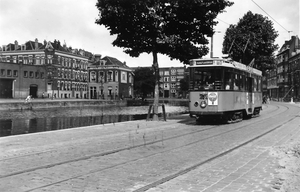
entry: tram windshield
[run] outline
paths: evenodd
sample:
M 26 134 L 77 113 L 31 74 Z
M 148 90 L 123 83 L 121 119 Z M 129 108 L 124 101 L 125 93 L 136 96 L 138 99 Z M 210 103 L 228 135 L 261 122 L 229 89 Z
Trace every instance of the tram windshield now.
M 219 67 L 221 68 L 213 67 L 190 67 L 190 74 L 189 89 L 192 90 L 210 91 L 219 90 L 242 91 L 248 91 L 261 92 L 261 77 L 257 76 L 249 77 L 246 72 L 243 72 L 235 69 L 229 68 Z
M 213 68 L 190 68 L 190 85 L 189 85 L 191 90 L 217 90 L 222 89 L 222 80 L 223 76 L 222 71 L 221 69 Z

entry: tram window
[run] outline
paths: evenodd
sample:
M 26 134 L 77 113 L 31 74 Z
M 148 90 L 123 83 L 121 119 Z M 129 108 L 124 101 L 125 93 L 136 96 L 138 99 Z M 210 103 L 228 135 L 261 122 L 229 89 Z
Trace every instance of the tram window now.
M 257 90 L 257 80 L 258 79 L 254 78 L 254 85 L 253 83 L 254 92 L 258 91 Z
M 230 72 L 225 72 L 224 80 L 225 84 L 225 90 L 233 90 L 233 86 L 232 77 L 230 76 L 232 76 Z
M 216 90 L 218 90 L 222 89 L 222 80 L 223 76 L 222 74 L 223 70 L 219 69 L 216 69 L 215 72 L 215 80 L 214 85 Z
M 245 91 L 245 76 L 244 75 L 240 75 L 240 90 Z
M 261 80 L 262 79 L 258 78 L 258 92 L 261 92 Z
M 194 74 L 190 76 L 194 78 L 190 79 L 193 81 L 193 85 L 192 89 L 197 90 L 213 90 L 214 88 L 215 80 L 214 69 L 200 68 L 196 68 L 193 70 L 191 70 L 191 73 Z
M 239 90 L 240 88 L 239 89 L 240 84 L 239 75 L 237 74 L 234 75 L 233 88 L 235 90 Z

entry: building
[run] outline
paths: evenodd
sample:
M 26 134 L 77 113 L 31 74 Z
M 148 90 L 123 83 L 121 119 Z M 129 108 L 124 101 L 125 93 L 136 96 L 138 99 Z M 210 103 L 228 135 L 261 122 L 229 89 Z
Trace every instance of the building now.
M 89 81 L 90 99 L 118 99 L 129 98 L 133 97 L 133 70 L 128 67 L 125 62 L 122 62 L 115 58 L 107 56 L 101 59 L 101 55 L 95 55 L 95 59 L 94 63 L 90 64 L 88 69 L 89 73 Z
M 45 67 L 41 65 L 37 66 L 21 64 L 12 62 L 10 60 L 7 62 L 0 62 L 0 98 L 24 98 L 28 95 L 32 95 L 34 97 L 38 97 L 38 93 L 41 96 L 47 85 L 46 76 L 46 71 Z
M 180 92 L 180 80 L 185 78 L 185 70 L 186 70 L 185 66 L 183 67 L 169 67 L 159 68 L 160 82 L 160 96 L 164 97 L 165 98 L 175 98 L 182 97 L 181 93 Z
M 36 38 L 35 41 L 29 41 L 23 44 L 19 45 L 16 40 L 13 44 L 3 45 L 0 49 L 0 98 L 26 98 L 29 94 L 34 98 L 40 98 L 44 97 L 55 98 L 65 98 L 116 99 L 126 97 L 131 97 L 133 93 L 133 75 L 132 71 L 127 65 L 112 57 L 105 57 L 101 59 L 101 55 L 95 55 L 82 49 L 75 49 L 67 46 L 65 42 L 62 46 L 60 41 L 46 42 L 40 43 Z
M 277 69 L 275 69 L 277 68 L 266 71 L 267 90 L 267 93 L 266 94 L 270 97 L 276 99 L 274 98 L 278 98 L 278 93 L 277 76 Z
M 267 88 L 269 96 L 274 99 L 279 100 L 284 100 L 289 101 L 293 98 L 294 99 L 300 100 L 300 90 L 299 86 L 300 82 L 300 41 L 298 36 L 292 36 L 290 40 L 285 42 L 280 49 L 276 57 L 276 69 L 267 71 Z
M 292 45 L 290 49 L 291 50 L 291 54 L 289 58 L 288 65 L 289 65 L 288 69 L 289 69 L 288 73 L 288 77 L 290 90 L 289 97 L 293 98 L 295 100 L 300 101 L 300 41 L 298 37 L 295 37 L 294 40 L 295 43 L 293 44 Z
M 1 85 L 5 84 L 8 87 L 14 87 L 11 93 L 6 93 L 4 97 L 24 98 L 28 95 L 32 95 L 32 97 L 41 97 L 74 98 L 87 98 L 88 78 L 88 74 L 87 69 L 88 61 L 92 54 L 83 50 L 72 49 L 71 47 L 68 48 L 65 43 L 62 47 L 59 41 L 49 42 L 39 43 L 37 38 L 35 41 L 29 41 L 24 44 L 19 45 L 17 41 L 13 44 L 3 45 L 0 51 L 0 61 L 7 64 L 1 64 L 1 70 L 4 71 L 9 72 L 9 70 L 14 69 L 17 76 L 1 76 Z

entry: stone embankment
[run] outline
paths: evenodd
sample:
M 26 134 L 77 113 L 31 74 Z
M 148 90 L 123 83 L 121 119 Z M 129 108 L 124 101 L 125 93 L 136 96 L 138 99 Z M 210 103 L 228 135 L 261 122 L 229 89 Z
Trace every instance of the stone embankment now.
M 73 107 L 77 107 L 98 106 L 126 106 L 127 104 L 126 100 L 95 100 L 73 99 L 75 100 L 67 99 L 53 99 L 55 100 L 47 99 L 33 99 L 28 102 L 23 101 L 25 100 L 11 99 L 1 99 L 0 102 L 0 111 L 15 110 L 25 110 L 40 109 L 59 108 L 64 107 L 62 108 Z

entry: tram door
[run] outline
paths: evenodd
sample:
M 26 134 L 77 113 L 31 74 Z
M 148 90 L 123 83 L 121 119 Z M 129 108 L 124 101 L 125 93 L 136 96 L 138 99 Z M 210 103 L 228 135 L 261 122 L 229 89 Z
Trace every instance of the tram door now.
M 247 97 L 248 113 L 249 115 L 249 113 L 252 114 L 253 112 L 253 78 L 249 77 L 247 77 L 247 84 L 248 90 Z

